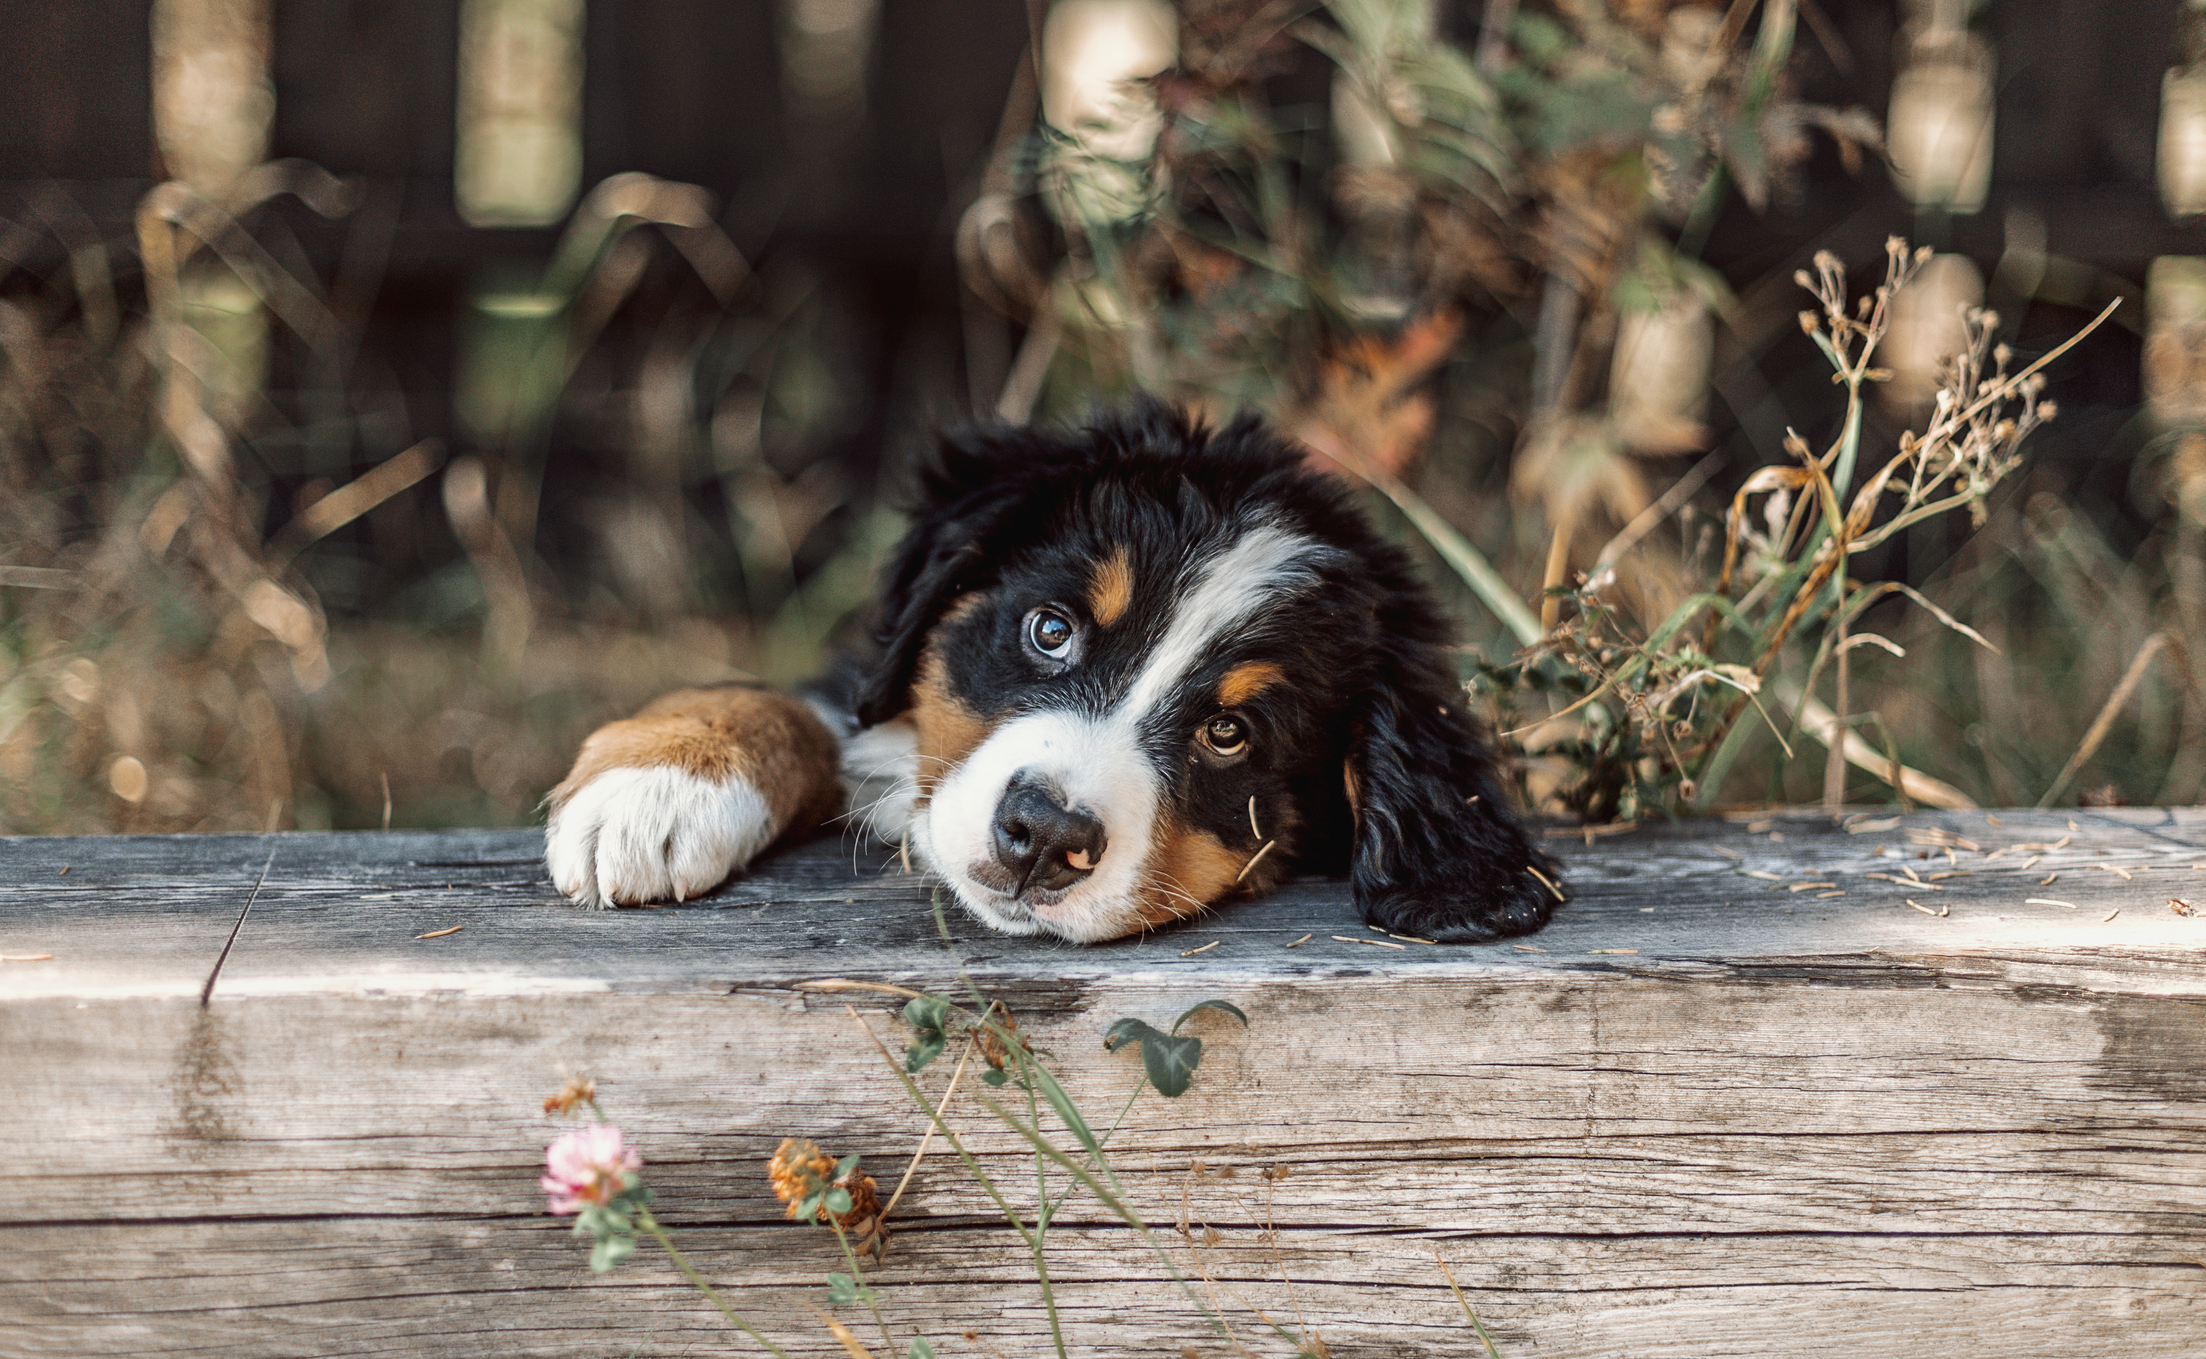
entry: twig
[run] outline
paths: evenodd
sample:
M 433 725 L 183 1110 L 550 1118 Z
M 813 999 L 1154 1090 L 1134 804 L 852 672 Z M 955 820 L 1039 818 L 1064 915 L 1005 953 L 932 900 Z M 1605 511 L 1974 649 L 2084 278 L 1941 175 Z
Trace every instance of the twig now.
M 935 1134 L 935 1129 L 955 1092 L 971 1055 L 977 1045 L 977 1031 L 968 1034 L 968 1041 L 941 1100 L 935 1107 L 934 1114 L 919 1146 L 911 1158 L 904 1173 L 880 1215 L 884 1222 L 899 1202 L 927 1151 Z
M 2151 661 L 2174 640 L 2169 633 L 2162 631 L 2147 639 L 2133 658 L 2127 670 L 2087 731 L 2077 750 L 2036 805 L 2040 809 L 2048 807 L 2099 748 L 2119 711 L 2142 680 Z
M 1900 787 L 1908 797 L 1927 805 L 1952 810 L 1974 810 L 1978 805 L 1958 788 L 1903 764 L 1899 767 Z M 1848 730 L 1841 736 L 1847 761 L 1888 782 L 1893 772 L 1891 762 L 1856 732 Z M 1830 710 L 1813 697 L 1802 696 L 1797 699 L 1801 730 L 1820 740 L 1827 736 L 1835 720 Z M 1777 696 L 1789 700 L 1794 697 L 1781 685 Z
M 1723 463 L 1723 454 L 1716 452 L 1707 455 L 1611 539 L 1596 556 L 1589 578 L 1596 579 L 1642 539 L 1671 515 L 1704 484 Z
M 1236 885 L 1244 880 L 1248 874 L 1276 843 L 1276 841 L 1268 841 L 1245 864 L 1235 879 Z
M 270 853 L 219 954 L 207 978 L 200 995 L 200 1005 L 203 1010 L 209 1005 L 212 993 L 224 963 L 265 881 L 275 856 L 275 850 L 271 849 Z

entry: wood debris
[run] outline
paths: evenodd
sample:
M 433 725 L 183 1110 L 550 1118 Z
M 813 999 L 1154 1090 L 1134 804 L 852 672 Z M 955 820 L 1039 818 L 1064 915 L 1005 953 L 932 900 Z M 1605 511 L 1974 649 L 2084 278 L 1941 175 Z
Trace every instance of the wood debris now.
M 2102 918 L 2102 923 L 2110 922 L 2118 916 L 2120 912 L 2120 908 L 2116 908 Z
M 32 962 L 51 961 L 55 957 L 51 953 L 18 955 L 0 954 L 0 962 Z
M 457 925 L 421 934 L 414 937 L 418 940 L 433 939 L 455 934 L 464 929 L 464 925 Z
M 1794 883 L 1788 886 L 1788 891 L 1795 893 L 1809 890 L 1835 888 L 1838 884 L 1828 881 Z
M 1304 933 L 1306 934 L 1284 947 L 1293 948 L 1307 942 L 1314 937 L 1314 933 Z
M 1240 883 L 1256 865 L 1276 845 L 1276 839 L 1265 843 L 1244 865 L 1234 881 Z
M 1911 899 L 1906 899 L 1906 904 L 1919 911 L 1935 918 L 1943 918 L 1949 915 L 1949 909 L 1942 906 L 1940 910 L 1933 910 Z
M 1608 955 L 1637 955 L 1640 950 L 1628 948 L 1590 949 L 1589 954 Z
M 2180 916 L 2189 917 L 2195 917 L 2198 913 L 2195 907 L 2189 902 L 2183 899 L 2171 897 L 2167 899 L 2170 909 Z
M 1740 870 L 1747 876 L 1774 882 L 1783 882 L 1782 876 L 1778 874 L 1759 870 Z
M 1902 818 L 1894 816 L 1873 820 L 1851 822 L 1844 827 L 1848 834 L 1880 833 L 1897 828 L 1901 823 Z
M 1357 937 L 1343 936 L 1331 936 L 1335 941 L 1354 943 L 1386 948 L 1401 949 L 1406 948 L 1403 944 Z
M 1943 849 L 1963 849 L 1979 853 L 1981 848 L 1977 843 L 1939 828 L 1918 828 L 1909 830 L 1908 839 L 1914 845 Z
M 1582 836 L 1589 847 L 1597 837 L 1626 833 L 1636 830 L 1640 824 L 1637 820 L 1602 824 L 1588 824 L 1577 826 L 1552 827 L 1542 830 L 1545 838 L 1557 838 L 1569 836 Z
M 1179 955 L 1184 958 L 1198 955 L 1219 947 L 1223 940 L 1215 940 L 1210 943 L 1193 949 L 1184 951 Z
M 2125 868 L 2117 865 L 2107 864 L 2091 865 L 2097 869 L 2118 875 L 2125 881 L 2133 881 L 2133 875 Z
M 2044 904 L 2071 910 L 2080 909 L 2073 903 L 2057 899 L 2037 898 L 2027 898 L 2025 904 Z
M 1535 946 L 1520 944 L 1513 944 L 1511 947 L 1516 950 L 1521 951 L 1544 954 L 1549 951 Z
M 1941 884 L 1928 882 L 1912 876 L 1906 877 L 1880 873 L 1866 873 L 1866 877 L 1905 886 L 1910 886 L 1925 890 L 1938 891 L 1948 890 Z

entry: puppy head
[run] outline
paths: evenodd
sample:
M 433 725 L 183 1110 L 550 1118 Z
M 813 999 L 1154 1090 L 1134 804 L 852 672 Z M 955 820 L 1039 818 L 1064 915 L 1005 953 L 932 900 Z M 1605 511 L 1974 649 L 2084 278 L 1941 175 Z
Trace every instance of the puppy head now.
M 1426 938 L 1469 937 L 1426 906 L 1434 891 L 1460 906 L 1462 862 L 1440 857 L 1490 822 L 1514 832 L 1447 674 L 1439 623 L 1400 561 L 1292 451 L 1246 420 L 1214 437 L 1163 407 L 1146 406 L 1124 420 L 1062 439 L 1021 432 L 958 438 L 926 479 L 926 503 L 887 576 L 879 661 L 860 700 L 861 721 L 907 714 L 918 731 L 918 789 L 911 843 L 972 912 L 997 929 L 1094 941 L 1138 931 L 1273 884 L 1293 866 L 1345 845 L 1368 915 L 1388 927 L 1414 924 Z M 1508 842 L 1497 852 L 1534 863 L 1529 846 Z M 1460 752 L 1451 761 L 1424 748 L 1433 740 Z

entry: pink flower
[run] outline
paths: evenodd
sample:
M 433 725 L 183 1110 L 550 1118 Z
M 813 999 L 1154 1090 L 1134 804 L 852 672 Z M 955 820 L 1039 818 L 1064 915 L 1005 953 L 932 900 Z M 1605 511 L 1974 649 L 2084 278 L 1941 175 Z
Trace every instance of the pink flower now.
M 636 1150 L 624 1147 L 621 1130 L 615 1125 L 598 1124 L 579 1128 L 560 1136 L 547 1150 L 546 1161 L 547 1172 L 540 1180 L 540 1187 L 550 1196 L 549 1211 L 557 1215 L 579 1212 L 586 1205 L 603 1205 L 624 1189 L 643 1163 Z

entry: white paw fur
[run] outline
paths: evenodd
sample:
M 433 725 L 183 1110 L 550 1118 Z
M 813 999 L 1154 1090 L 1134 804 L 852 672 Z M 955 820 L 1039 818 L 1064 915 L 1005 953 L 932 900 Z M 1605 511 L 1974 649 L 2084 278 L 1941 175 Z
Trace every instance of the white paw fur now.
M 715 782 L 672 768 L 610 768 L 589 781 L 550 816 L 546 829 L 546 859 L 555 886 L 581 905 L 595 909 L 698 897 L 744 866 L 778 834 L 771 812 L 759 789 L 738 776 Z

